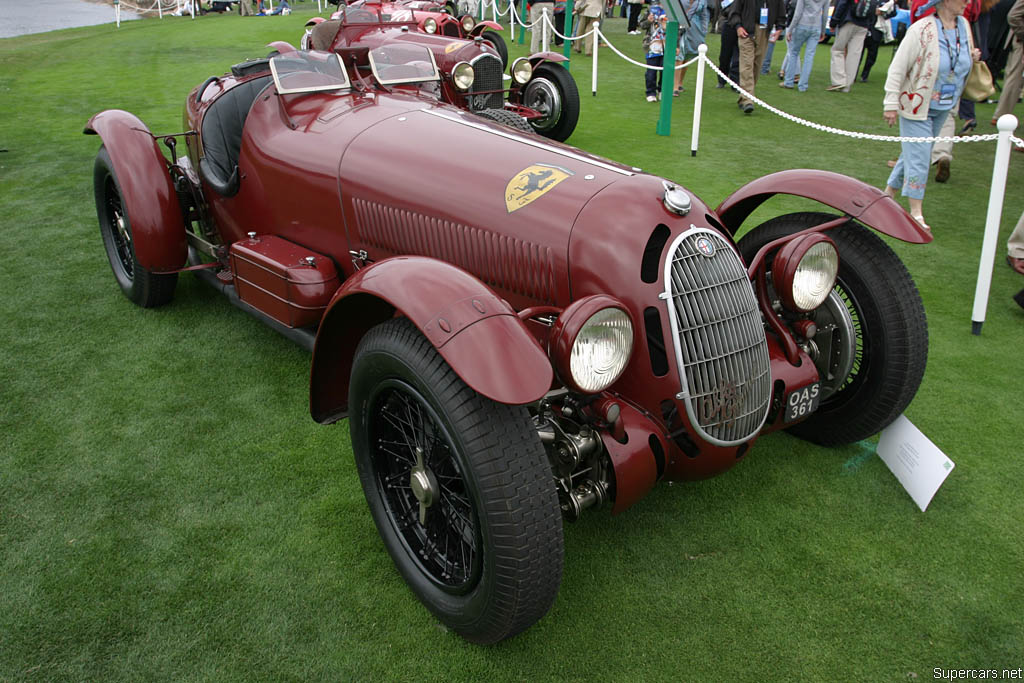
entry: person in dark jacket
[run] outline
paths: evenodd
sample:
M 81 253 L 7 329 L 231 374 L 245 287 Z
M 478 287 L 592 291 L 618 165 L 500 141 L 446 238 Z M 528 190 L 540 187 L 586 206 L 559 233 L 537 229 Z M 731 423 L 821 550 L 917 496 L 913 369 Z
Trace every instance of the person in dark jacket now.
M 770 36 L 779 37 L 785 28 L 786 16 L 784 0 L 734 0 L 729 9 L 729 24 L 735 27 L 740 55 L 739 75 L 741 88 L 753 95 Z M 744 113 L 751 114 L 754 108 L 753 102 L 741 93 L 737 104 Z
M 831 84 L 826 90 L 849 92 L 856 77 L 863 47 L 870 25 L 877 21 L 873 9 L 867 16 L 861 17 L 856 16 L 854 9 L 857 0 L 838 0 L 829 24 L 836 34 L 835 41 L 831 49 L 831 66 L 830 70 Z M 865 3 L 871 0 L 858 0 Z

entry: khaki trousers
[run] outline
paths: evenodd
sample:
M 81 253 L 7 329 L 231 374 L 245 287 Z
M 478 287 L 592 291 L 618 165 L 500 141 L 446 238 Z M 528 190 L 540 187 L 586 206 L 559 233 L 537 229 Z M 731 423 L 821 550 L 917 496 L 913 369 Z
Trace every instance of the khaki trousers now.
M 754 33 L 745 38 L 738 38 L 739 56 L 739 81 L 742 89 L 753 95 L 760 71 L 760 67 L 767 49 L 769 30 L 765 28 L 757 27 Z M 738 99 L 738 105 L 742 106 L 752 102 L 741 94 Z
M 1021 43 L 1014 41 L 1012 51 L 1007 61 L 1002 91 L 993 118 L 998 119 L 1001 115 L 1012 113 L 1015 105 L 1021 93 L 1024 70 L 1024 50 Z
M 549 18 L 554 23 L 554 2 L 535 2 L 531 5 L 529 18 L 534 27 L 531 30 L 531 53 L 535 53 L 540 49 L 544 27 L 542 19 L 545 7 Z M 549 44 L 553 43 L 554 37 L 554 33 L 549 33 Z M 562 26 L 557 28 L 562 31 Z
M 848 92 L 856 76 L 865 39 L 867 35 L 867 29 L 850 22 L 841 25 L 836 34 L 835 41 L 831 49 L 830 77 L 832 86 L 842 86 L 843 92 Z
M 1023 213 L 1018 221 L 1014 230 L 1009 238 L 1007 243 L 1008 255 L 1014 258 L 1024 258 L 1024 213 Z
M 581 16 L 579 20 L 578 28 L 575 32 L 577 36 L 581 36 L 591 31 L 596 23 L 600 22 L 600 17 L 593 17 Z M 583 50 L 585 55 L 589 56 L 593 53 L 594 35 L 587 35 L 583 42 L 584 42 Z M 576 41 L 574 47 L 575 51 L 580 53 L 580 41 Z
M 931 163 L 934 164 L 938 161 L 944 159 L 952 161 L 953 157 L 953 142 L 937 142 L 933 144 L 931 156 Z M 940 137 L 953 137 L 955 134 L 955 126 L 956 114 L 958 107 L 958 103 L 955 103 L 945 121 L 939 133 Z

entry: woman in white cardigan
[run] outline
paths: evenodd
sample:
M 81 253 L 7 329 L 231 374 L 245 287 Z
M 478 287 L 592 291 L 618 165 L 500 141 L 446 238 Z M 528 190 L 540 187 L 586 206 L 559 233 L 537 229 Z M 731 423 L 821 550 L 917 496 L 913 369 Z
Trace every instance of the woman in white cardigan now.
M 969 25 L 962 15 L 968 0 L 930 0 L 919 11 L 935 6 L 935 14 L 921 18 L 910 26 L 888 70 L 883 108 L 884 118 L 891 128 L 899 120 L 900 137 L 937 137 L 946 118 L 957 103 L 973 61 L 980 59 L 980 51 L 974 47 Z M 901 154 L 886 183 L 885 193 L 893 198 L 899 188 L 910 204 L 910 213 L 925 229 L 929 229 L 923 218 L 922 204 L 930 166 L 931 142 L 903 142 Z

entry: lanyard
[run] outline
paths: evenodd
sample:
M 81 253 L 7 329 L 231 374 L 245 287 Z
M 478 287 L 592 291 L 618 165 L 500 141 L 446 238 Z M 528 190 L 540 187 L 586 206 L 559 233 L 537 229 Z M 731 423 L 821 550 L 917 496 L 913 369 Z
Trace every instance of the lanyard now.
M 956 50 L 954 54 L 950 41 L 946 38 L 946 48 L 950 63 L 950 74 L 952 77 L 955 73 L 955 69 L 959 60 L 959 56 L 961 48 L 961 42 L 959 32 L 959 21 L 957 18 L 955 27 L 956 37 Z M 940 19 L 936 15 L 935 20 L 938 26 L 940 33 L 945 37 L 944 30 Z

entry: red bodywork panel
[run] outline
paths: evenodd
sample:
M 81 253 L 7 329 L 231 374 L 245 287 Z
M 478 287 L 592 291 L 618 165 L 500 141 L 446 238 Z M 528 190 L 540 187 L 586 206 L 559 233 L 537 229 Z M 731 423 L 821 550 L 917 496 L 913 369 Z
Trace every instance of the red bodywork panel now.
M 738 189 L 720 204 L 717 211 L 724 225 L 734 233 L 746 218 L 762 203 L 776 194 L 786 194 L 809 198 L 835 208 L 883 234 L 911 243 L 923 244 L 933 241 L 931 233 L 922 229 L 894 199 L 889 198 L 880 190 L 857 179 L 833 172 L 807 169 L 793 169 L 770 174 L 757 179 Z
M 349 374 L 356 341 L 372 326 L 389 318 L 398 309 L 421 330 L 460 377 L 480 394 L 505 404 L 526 404 L 540 399 L 550 389 L 553 374 L 545 353 L 511 308 L 478 280 L 456 267 L 433 259 L 417 257 L 399 257 L 385 260 L 361 270 L 346 281 L 333 300 L 324 318 L 314 351 L 311 375 L 311 413 L 318 422 L 330 422 L 341 416 L 347 408 Z
M 186 260 L 187 250 L 182 211 L 169 174 L 167 161 L 149 130 L 139 118 L 128 112 L 120 110 L 107 110 L 92 116 L 84 132 L 100 136 L 111 158 L 131 222 L 135 256 L 141 266 L 152 271 L 170 271 L 180 268 Z

